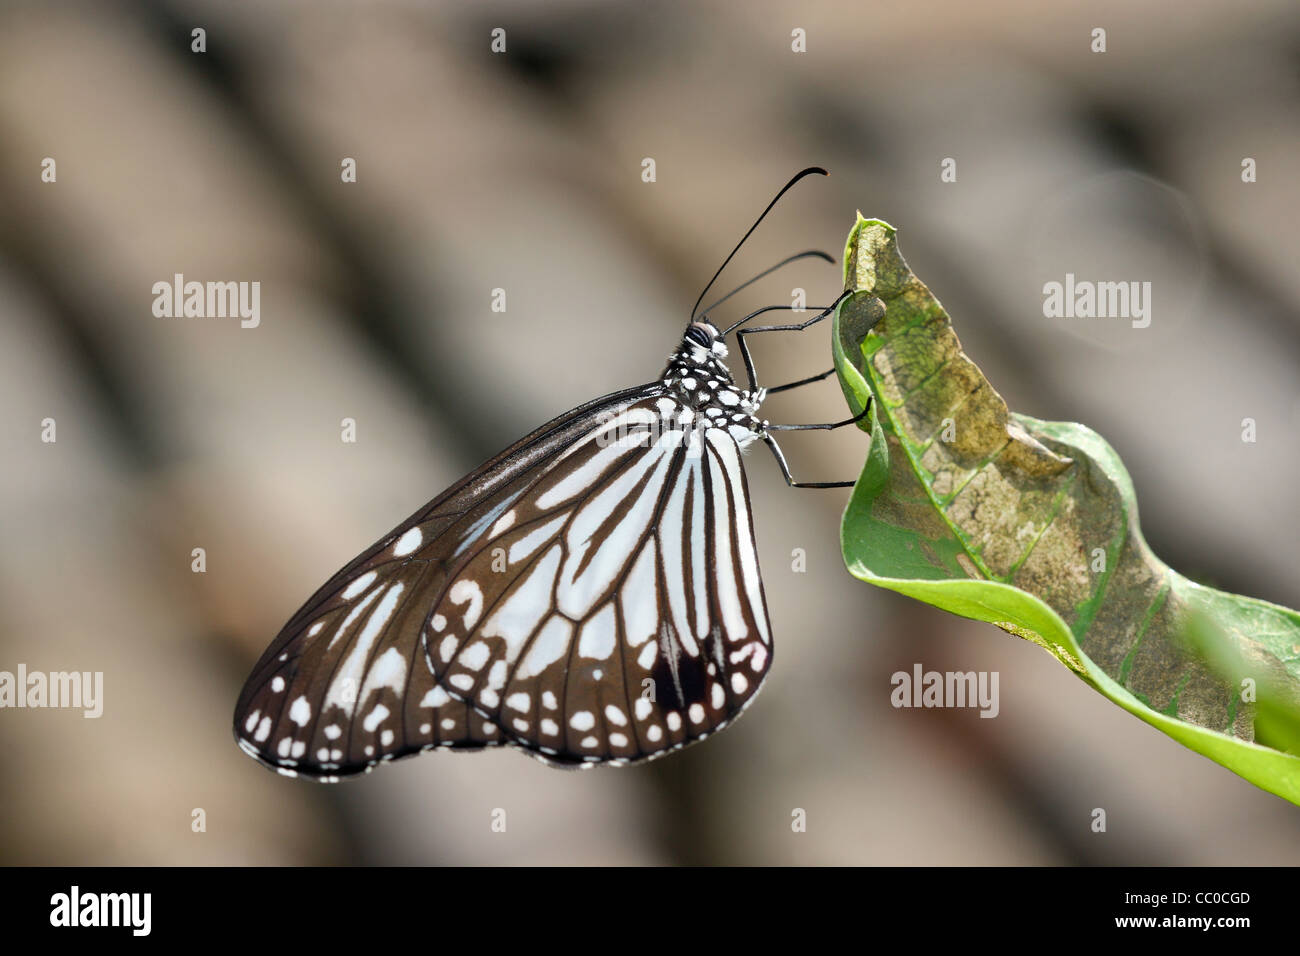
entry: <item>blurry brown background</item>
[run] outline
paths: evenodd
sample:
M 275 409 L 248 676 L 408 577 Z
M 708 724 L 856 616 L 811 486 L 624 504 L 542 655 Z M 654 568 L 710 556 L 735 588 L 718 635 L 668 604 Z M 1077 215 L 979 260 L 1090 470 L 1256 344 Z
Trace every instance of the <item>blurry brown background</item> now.
M 763 448 L 748 465 L 777 652 L 767 689 L 744 719 L 717 739 L 646 767 L 575 774 L 548 769 L 514 752 L 423 756 L 333 788 L 271 775 L 237 750 L 229 726 L 236 693 L 257 655 L 310 592 L 357 552 L 469 468 L 545 419 L 587 399 L 656 376 L 701 286 L 779 185 L 814 162 L 833 171 L 794 190 L 726 274 L 733 285 L 786 254 L 819 246 L 838 256 L 856 208 L 896 224 L 909 263 L 945 303 L 968 352 L 1017 411 L 1088 423 L 1112 441 L 1134 475 L 1148 540 L 1174 568 L 1227 589 L 1298 605 L 1296 492 L 1300 318 L 1300 11 L 1288 1 L 1152 3 L 411 3 L 6 3 L 0 15 L 0 670 L 103 670 L 106 712 L 96 721 L 62 710 L 0 712 L 0 860 L 13 863 L 1300 863 L 1300 813 L 1120 711 L 1031 644 L 855 582 L 839 562 L 836 527 L 847 491 L 788 491 Z M 1154 282 L 1152 328 L 1044 320 L 1041 285 L 1065 274 Z M 1000 671 L 1001 715 L 890 709 L 889 674 L 919 661 L 930 669 Z M 155 319 L 151 286 L 180 272 L 189 279 L 261 281 L 261 327 L 242 330 L 234 319 Z M 762 379 L 772 384 L 829 368 L 829 326 L 756 344 Z M 791 437 L 786 449 L 799 478 L 852 478 L 866 450 L 860 434 Z M 822 305 L 839 291 L 837 269 L 808 262 L 776 275 L 736 308 L 788 301 L 796 285 Z M 773 421 L 828 421 L 845 414 L 834 380 L 770 402 Z M 357 158 L 358 183 L 340 183 L 341 158 Z M 1259 183 L 1241 183 L 1244 156 L 1258 160 Z M 489 52 L 491 28 L 507 30 L 507 53 Z M 1108 833 L 1090 832 L 1092 808 L 1108 810 Z M 357 419 L 358 443 L 340 442 L 342 418 Z M 940 183 L 942 158 L 957 159 L 958 182 Z M 189 52 L 193 27 L 207 29 L 207 53 Z M 44 417 L 57 419 L 57 444 L 39 442 Z M 1257 419 L 1258 443 L 1240 441 L 1242 418 Z M 42 158 L 57 160 L 57 184 L 40 182 Z M 807 549 L 808 573 L 791 573 L 792 549 Z M 193 547 L 207 549 L 207 573 L 190 572 Z M 491 832 L 492 809 L 507 810 L 507 833 Z M 1107 53 L 1089 51 L 1097 26 L 1107 29 Z M 807 833 L 791 833 L 794 807 L 807 811 Z M 655 158 L 657 182 L 641 182 L 642 158 Z M 792 29 L 806 30 L 807 53 L 791 52 Z M 507 290 L 507 313 L 489 310 L 496 287 Z M 191 810 L 202 807 L 208 829 L 191 832 Z

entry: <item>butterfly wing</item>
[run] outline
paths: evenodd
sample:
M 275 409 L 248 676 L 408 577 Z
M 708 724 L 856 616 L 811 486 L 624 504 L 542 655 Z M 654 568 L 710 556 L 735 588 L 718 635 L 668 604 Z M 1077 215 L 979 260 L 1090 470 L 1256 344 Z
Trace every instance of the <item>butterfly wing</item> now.
M 330 779 L 371 769 L 376 763 L 434 747 L 477 748 L 507 742 L 558 764 L 644 759 L 701 738 L 731 720 L 755 694 L 770 661 L 770 640 L 738 445 L 726 431 L 682 429 L 682 408 L 651 384 L 600 399 L 545 425 L 435 499 L 335 575 L 290 621 L 253 670 L 236 709 L 235 729 L 241 748 L 280 772 Z
M 541 427 L 439 495 L 339 571 L 300 608 L 256 663 L 237 703 L 233 728 L 241 748 L 263 763 L 286 774 L 329 779 L 370 770 L 375 764 L 438 746 L 474 750 L 501 742 L 496 727 L 439 687 L 426 662 L 425 646 L 434 605 L 460 548 L 469 543 L 503 501 L 518 493 L 558 455 L 590 434 L 593 422 L 659 390 L 645 385 L 593 401 Z
M 520 529 L 505 538 L 507 566 L 517 568 L 508 587 L 495 587 L 489 548 L 478 553 L 456 574 L 448 593 L 466 598 L 464 613 L 448 613 L 431 661 L 440 683 L 498 726 L 511 743 L 556 764 L 626 763 L 647 759 L 706 737 L 736 717 L 758 690 L 771 662 L 771 641 L 738 444 L 725 430 L 670 432 L 598 480 L 580 480 L 580 471 L 561 469 L 530 500 L 514 507 Z M 662 409 L 670 420 L 679 410 Z

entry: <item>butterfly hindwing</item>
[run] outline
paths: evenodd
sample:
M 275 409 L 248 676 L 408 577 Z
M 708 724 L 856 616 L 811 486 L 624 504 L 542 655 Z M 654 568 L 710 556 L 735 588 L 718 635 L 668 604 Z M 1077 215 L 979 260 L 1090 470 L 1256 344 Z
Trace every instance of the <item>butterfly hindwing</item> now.
M 449 588 L 466 599 L 442 622 L 445 630 L 431 664 L 446 689 L 498 724 L 510 742 L 556 764 L 583 764 L 643 760 L 702 738 L 732 720 L 756 694 L 771 660 L 770 639 L 738 444 L 722 429 L 692 430 L 669 399 L 653 403 L 660 420 L 652 430 L 630 421 L 617 430 L 631 449 L 602 470 L 592 469 L 577 495 L 550 495 L 561 503 L 552 511 L 534 513 L 549 497 L 545 492 L 511 510 L 529 531 L 525 539 L 489 538 Z M 556 469 L 548 487 L 562 487 L 568 475 L 589 467 L 584 457 Z M 531 542 L 516 557 L 517 540 Z

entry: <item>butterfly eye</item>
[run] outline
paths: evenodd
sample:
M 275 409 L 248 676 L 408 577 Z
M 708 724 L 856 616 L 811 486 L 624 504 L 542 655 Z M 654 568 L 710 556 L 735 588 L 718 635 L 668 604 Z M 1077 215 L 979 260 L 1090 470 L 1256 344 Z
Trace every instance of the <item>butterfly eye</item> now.
M 684 338 L 704 348 L 710 348 L 715 337 L 715 333 L 710 328 L 698 323 L 693 323 L 686 331 Z

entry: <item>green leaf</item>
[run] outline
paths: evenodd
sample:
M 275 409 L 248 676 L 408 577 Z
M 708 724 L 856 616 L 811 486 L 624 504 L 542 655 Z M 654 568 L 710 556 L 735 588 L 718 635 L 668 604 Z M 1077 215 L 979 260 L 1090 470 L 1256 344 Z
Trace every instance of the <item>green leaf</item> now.
M 844 251 L 847 297 L 835 314 L 834 354 L 842 388 L 855 413 L 874 395 L 869 453 L 842 520 L 841 545 L 846 568 L 863 581 L 902 593 L 958 615 L 988 622 L 1042 646 L 1084 681 L 1136 716 L 1270 792 L 1300 805 L 1300 614 L 1285 607 L 1201 586 L 1166 566 L 1151 551 L 1140 532 L 1134 486 L 1118 455 L 1100 436 L 1081 424 L 1045 422 L 1014 413 L 962 351 L 947 314 L 900 255 L 893 226 L 858 216 Z

